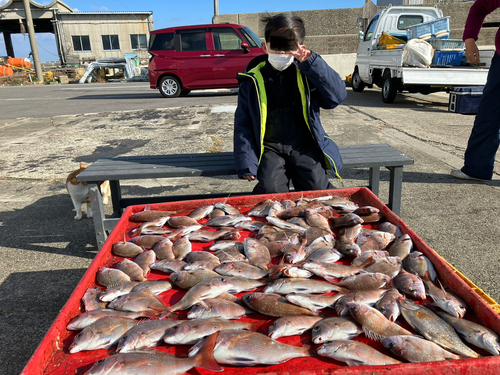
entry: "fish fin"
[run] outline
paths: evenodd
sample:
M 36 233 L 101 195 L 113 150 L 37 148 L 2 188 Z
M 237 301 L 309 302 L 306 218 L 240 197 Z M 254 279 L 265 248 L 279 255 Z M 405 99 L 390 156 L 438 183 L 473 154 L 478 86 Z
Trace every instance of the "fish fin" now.
M 363 327 L 363 330 L 365 334 L 368 338 L 373 339 L 371 340 L 381 341 L 382 337 L 370 331 L 365 327 Z
M 373 258 L 375 257 L 369 257 L 358 267 L 363 268 L 365 268 L 375 263 L 377 261 Z M 362 271 L 363 270 L 360 270 L 360 274 Z
M 422 276 L 421 275 L 422 280 L 427 281 L 431 281 L 430 275 L 429 271 L 425 271 L 427 272 Z
M 162 313 L 157 313 L 156 317 L 158 317 L 158 319 L 162 319 L 177 320 L 179 319 L 179 315 L 173 312 L 167 310 L 165 311 L 160 312 Z
M 363 366 L 367 364 L 361 361 L 357 361 L 353 359 L 345 359 L 345 363 L 349 366 Z
M 252 366 L 256 364 L 254 360 L 252 359 L 241 357 L 228 357 L 229 361 L 231 361 L 231 364 L 235 366 L 239 366 L 243 367 Z
M 213 352 L 218 334 L 218 331 L 209 336 L 206 340 L 198 352 L 194 357 L 195 367 L 198 367 L 217 372 L 223 371 L 223 369 L 216 361 L 213 355 Z
M 325 277 L 323 278 L 331 284 L 335 285 L 337 284 L 336 280 L 340 279 L 339 278 L 327 276 L 323 276 Z
M 107 289 L 110 289 L 118 287 L 124 283 L 117 282 L 113 282 L 109 284 L 108 283 Z
M 143 212 L 144 211 L 150 211 L 151 209 L 151 207 L 148 203 L 144 208 Z
M 436 281 L 440 284 L 439 285 L 445 296 L 445 298 L 448 294 L 445 289 L 443 285 L 440 280 L 438 280 Z M 428 270 L 427 273 L 429 273 Z

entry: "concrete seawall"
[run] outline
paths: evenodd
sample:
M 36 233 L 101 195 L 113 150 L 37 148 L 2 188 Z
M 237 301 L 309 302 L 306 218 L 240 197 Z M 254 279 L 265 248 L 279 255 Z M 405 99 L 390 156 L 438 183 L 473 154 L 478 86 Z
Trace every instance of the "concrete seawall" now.
M 359 43 L 357 36 L 359 29 L 356 22 L 358 17 L 363 17 L 362 8 L 348 8 L 346 9 L 331 9 L 304 11 L 291 11 L 299 16 L 304 20 L 307 32 L 305 44 L 310 49 L 322 55 L 352 54 L 356 52 Z M 445 17 L 450 16 L 451 39 L 461 39 L 465 23 L 472 3 L 451 3 L 447 4 L 439 4 L 438 8 L 442 10 Z M 260 20 L 263 16 L 277 14 L 275 13 L 242 13 L 238 14 L 223 14 L 214 16 L 213 23 L 233 23 L 240 24 L 250 27 L 262 40 L 264 37 L 264 26 Z M 478 45 L 481 46 L 493 44 L 498 27 L 483 27 L 479 35 Z M 500 22 L 500 12 L 492 12 L 484 22 Z M 385 7 L 378 7 L 379 11 Z

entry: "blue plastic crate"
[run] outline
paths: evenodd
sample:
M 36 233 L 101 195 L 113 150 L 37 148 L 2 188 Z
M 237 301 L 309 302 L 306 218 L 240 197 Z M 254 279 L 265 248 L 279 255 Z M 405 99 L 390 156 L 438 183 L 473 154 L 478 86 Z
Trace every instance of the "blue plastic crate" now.
M 457 39 L 432 39 L 427 41 L 436 51 L 446 51 L 444 50 L 453 51 L 451 50 L 456 51 L 464 50 L 465 48 L 465 42 L 461 40 Z
M 446 65 L 451 66 L 460 66 L 463 58 L 465 54 L 465 51 L 435 51 L 432 63 L 433 65 L 442 66 Z
M 411 26 L 406 29 L 408 40 L 415 39 L 415 38 L 428 39 L 434 38 L 435 39 L 448 39 L 450 30 L 449 21 L 450 17 L 445 17 L 425 22 Z

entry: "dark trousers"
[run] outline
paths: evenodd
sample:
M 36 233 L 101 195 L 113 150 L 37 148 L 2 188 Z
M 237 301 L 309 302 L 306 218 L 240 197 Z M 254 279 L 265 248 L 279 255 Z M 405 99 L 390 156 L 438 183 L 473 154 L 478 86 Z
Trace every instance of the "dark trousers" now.
M 282 193 L 289 192 L 291 180 L 296 191 L 323 190 L 335 188 L 330 183 L 325 169 L 323 164 L 324 156 L 317 146 L 313 145 L 309 147 L 293 148 L 287 145 L 273 144 L 265 146 L 257 174 L 258 183 L 253 190 L 253 194 Z
M 461 171 L 472 177 L 489 180 L 492 178 L 496 153 L 500 144 L 500 56 L 497 51 L 493 57 L 486 84 L 483 91 L 483 95 L 469 140 L 465 154 L 464 166 Z

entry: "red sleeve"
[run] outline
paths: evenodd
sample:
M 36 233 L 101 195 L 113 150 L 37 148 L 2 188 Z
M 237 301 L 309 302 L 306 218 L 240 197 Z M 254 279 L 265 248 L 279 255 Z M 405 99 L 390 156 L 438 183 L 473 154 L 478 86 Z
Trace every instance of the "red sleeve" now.
M 496 9 L 500 7 L 500 0 L 476 0 L 472 6 L 469 13 L 466 23 L 463 36 L 464 41 L 467 39 L 472 38 L 477 41 L 479 33 L 482 26 L 483 22 L 487 15 L 491 13 Z

